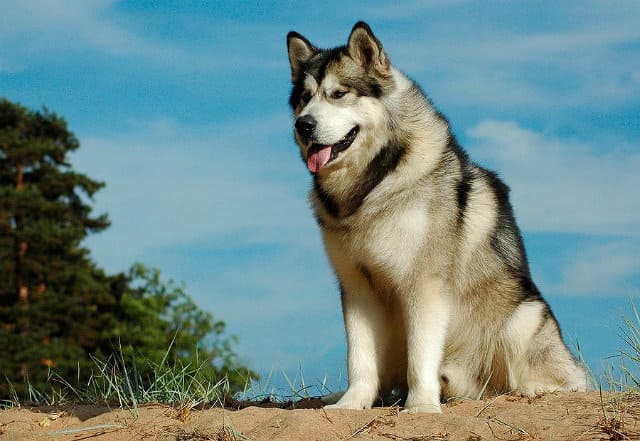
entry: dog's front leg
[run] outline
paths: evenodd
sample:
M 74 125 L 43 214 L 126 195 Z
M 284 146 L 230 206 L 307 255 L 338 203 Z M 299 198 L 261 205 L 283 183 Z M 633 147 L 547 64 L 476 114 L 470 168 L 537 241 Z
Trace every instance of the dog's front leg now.
M 382 328 L 385 323 L 384 311 L 379 299 L 375 298 L 366 279 L 355 270 L 341 277 L 342 291 L 342 301 L 347 341 L 348 389 L 337 403 L 326 408 L 338 408 L 361 409 L 370 408 L 379 394 L 381 358 L 384 352 L 385 338 Z
M 439 371 L 443 356 L 444 346 L 450 311 L 449 301 L 446 284 L 442 279 L 432 278 L 419 284 L 416 289 L 404 298 L 404 303 L 407 332 L 408 363 L 407 378 L 409 392 L 405 405 L 405 411 L 411 413 L 423 412 L 440 413 L 440 394 Z

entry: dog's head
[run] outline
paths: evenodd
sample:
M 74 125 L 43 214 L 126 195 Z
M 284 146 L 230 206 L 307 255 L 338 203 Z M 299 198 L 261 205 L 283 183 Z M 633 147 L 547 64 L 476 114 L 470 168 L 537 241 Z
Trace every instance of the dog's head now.
M 367 163 L 383 143 L 388 129 L 383 105 L 381 99 L 393 85 L 391 67 L 384 49 L 367 24 L 360 22 L 354 26 L 346 46 L 328 50 L 318 49 L 299 33 L 289 32 L 287 42 L 293 86 L 290 101 L 295 117 L 295 137 L 308 168 L 313 174 L 324 174 L 343 165 Z

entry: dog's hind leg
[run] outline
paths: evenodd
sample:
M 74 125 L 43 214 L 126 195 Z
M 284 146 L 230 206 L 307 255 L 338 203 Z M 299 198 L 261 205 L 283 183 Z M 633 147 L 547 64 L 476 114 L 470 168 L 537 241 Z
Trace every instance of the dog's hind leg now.
M 576 362 L 563 341 L 557 323 L 549 311 L 548 305 L 540 301 L 533 301 L 520 304 L 511 318 L 505 329 L 505 344 L 509 385 L 513 393 L 528 396 L 534 396 L 541 393 L 563 390 L 583 391 L 587 389 L 587 384 L 585 372 Z
M 479 385 L 477 381 L 472 378 L 469 366 L 475 364 L 469 360 L 461 360 L 445 359 L 440 370 L 441 395 L 445 400 L 461 398 L 469 398 L 478 399 L 482 393 L 482 385 Z

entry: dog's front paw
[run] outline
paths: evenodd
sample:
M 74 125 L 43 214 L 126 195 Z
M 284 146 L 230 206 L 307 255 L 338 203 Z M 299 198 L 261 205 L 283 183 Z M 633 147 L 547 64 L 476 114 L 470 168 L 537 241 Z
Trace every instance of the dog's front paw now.
M 405 413 L 413 414 L 418 413 L 442 413 L 441 407 L 439 403 L 438 404 L 426 403 L 418 404 L 409 406 L 405 406 L 405 408 L 400 412 Z
M 341 398 L 337 403 L 329 405 L 324 406 L 325 409 L 356 409 L 360 410 L 365 409 L 369 409 L 372 407 L 372 403 L 370 400 L 363 398 L 358 399 L 358 398 L 346 400 L 345 401 L 344 396 L 342 400 Z
M 364 388 L 349 388 L 335 404 L 328 405 L 323 408 L 328 409 L 370 409 L 375 399 L 376 393 Z
M 422 389 L 410 391 L 406 400 L 403 412 L 406 413 L 442 413 L 439 397 L 440 398 L 439 390 L 434 387 L 426 390 Z
M 340 402 L 333 404 L 324 406 L 324 409 L 355 409 L 357 410 L 370 409 L 372 405 L 367 405 L 366 401 L 353 401 L 351 402 Z

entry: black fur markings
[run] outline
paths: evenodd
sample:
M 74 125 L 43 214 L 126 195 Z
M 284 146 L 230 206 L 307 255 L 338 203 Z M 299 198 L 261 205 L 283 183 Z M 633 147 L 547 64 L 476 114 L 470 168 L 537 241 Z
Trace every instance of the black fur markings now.
M 315 78 L 319 84 L 324 77 L 327 67 L 330 62 L 339 60 L 346 49 L 344 47 L 328 50 L 321 50 L 309 60 L 302 64 L 303 73 L 310 75 Z M 300 75 L 293 85 L 292 92 L 290 96 L 289 103 L 294 110 L 300 103 L 305 89 L 304 85 L 305 75 Z
M 313 182 L 314 190 L 319 200 L 322 204 L 329 215 L 334 218 L 338 218 L 340 213 L 340 209 L 336 201 L 325 191 L 320 182 L 318 175 L 314 174 L 313 178 Z M 319 218 L 319 223 L 321 220 Z
M 521 289 L 527 298 L 527 300 L 539 300 L 542 298 L 541 294 L 539 290 L 528 273 L 520 276 L 520 281 L 519 279 Z
M 465 214 L 469 201 L 469 197 L 473 187 L 474 176 L 472 172 L 473 168 L 469 158 L 457 141 L 454 135 L 450 133 L 447 148 L 448 154 L 443 155 L 441 162 L 442 167 L 450 167 L 457 163 L 460 171 L 460 176 L 459 180 L 455 185 L 455 194 L 458 210 L 458 227 L 463 226 Z M 438 113 L 438 117 L 448 125 L 448 122 L 442 114 Z
M 484 170 L 496 197 L 497 201 L 498 218 L 491 242 L 492 246 L 496 252 L 515 275 L 521 275 L 530 278 L 530 274 L 525 250 L 522 237 L 519 229 L 516 223 L 512 207 L 509 200 L 509 187 L 493 172 Z
M 464 220 L 464 216 L 468 202 L 469 193 L 470 193 L 472 185 L 471 184 L 471 177 L 463 175 L 463 177 L 457 186 L 456 191 L 458 207 L 458 224 L 461 225 Z
M 356 79 L 345 76 L 341 79 L 341 83 L 348 88 L 353 91 L 359 96 L 363 96 L 372 97 L 377 99 L 381 97 L 383 93 L 383 88 L 379 81 L 375 77 L 367 76 Z
M 358 269 L 367 281 L 372 288 L 373 286 L 373 282 L 372 275 L 368 268 L 363 264 L 358 264 Z
M 373 191 L 377 185 L 385 179 L 385 177 L 394 171 L 406 153 L 407 150 L 405 146 L 400 144 L 388 144 L 380 150 L 380 151 L 369 164 L 363 178 L 353 190 L 344 207 L 342 216 L 349 216 L 357 211 L 371 191 Z

